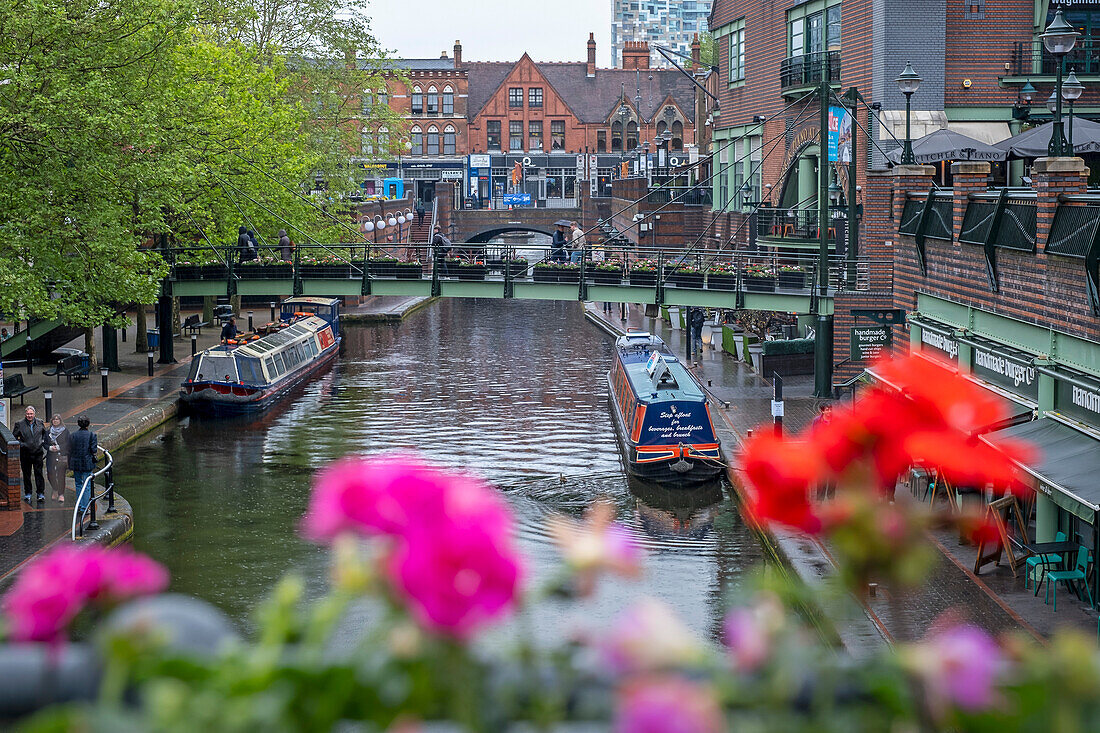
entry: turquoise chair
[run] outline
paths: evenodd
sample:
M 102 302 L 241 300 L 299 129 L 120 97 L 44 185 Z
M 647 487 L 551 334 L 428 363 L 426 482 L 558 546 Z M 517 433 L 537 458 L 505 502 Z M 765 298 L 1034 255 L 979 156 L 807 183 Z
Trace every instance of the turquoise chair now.
M 1062 557 L 1054 554 L 1049 554 L 1045 555 L 1034 555 L 1026 559 L 1027 570 L 1025 574 L 1025 589 L 1029 588 L 1029 581 L 1033 574 L 1035 568 L 1040 565 L 1046 566 L 1050 564 L 1060 562 Z M 1064 532 L 1060 531 L 1056 533 L 1055 541 L 1062 542 L 1067 539 Z M 1038 591 L 1038 584 L 1036 590 L 1036 595 Z
M 1055 587 L 1054 606 L 1056 612 L 1056 586 L 1058 582 L 1065 582 L 1068 589 L 1071 581 L 1080 580 L 1085 588 L 1089 598 L 1090 608 L 1095 607 L 1087 580 L 1086 573 L 1088 567 L 1089 555 L 1088 548 L 1080 547 L 1078 552 L 1076 565 L 1073 570 L 1059 571 L 1050 571 L 1047 575 L 1047 591 L 1045 597 L 1045 602 L 1049 602 L 1050 587 Z

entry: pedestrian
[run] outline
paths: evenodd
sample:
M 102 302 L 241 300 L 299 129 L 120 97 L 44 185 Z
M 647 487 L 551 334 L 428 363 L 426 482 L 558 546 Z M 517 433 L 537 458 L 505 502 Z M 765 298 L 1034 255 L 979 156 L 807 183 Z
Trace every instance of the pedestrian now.
M 702 351 L 701 331 L 706 318 L 702 309 L 698 308 L 692 308 L 690 314 L 690 319 L 689 323 L 690 331 L 690 340 L 691 352 Z
M 550 259 L 555 262 L 563 263 L 568 261 L 568 256 L 566 253 L 566 238 L 564 225 L 556 225 L 555 230 L 552 236 Z
M 425 214 L 425 208 L 424 203 L 422 199 L 418 199 L 415 210 L 417 215 L 417 225 L 418 227 L 422 226 Z
M 583 257 L 586 244 L 586 241 L 584 233 L 579 226 L 578 222 L 573 221 L 571 225 L 571 246 L 570 261 L 574 263 L 579 263 Z
M 251 247 L 251 241 L 246 227 L 240 226 L 237 243 L 238 257 L 238 262 L 243 263 L 244 261 L 252 259 L 249 255 L 249 251 Z
M 278 234 L 279 239 L 278 242 L 280 252 L 280 256 L 283 261 L 289 262 L 293 260 L 293 245 L 285 229 L 279 229 Z
M 7 328 L 0 328 L 0 341 L 6 340 L 10 337 Z
M 239 332 L 236 326 L 235 319 L 234 317 L 230 317 L 223 326 L 220 337 L 221 344 L 228 344 L 228 341 L 236 338 Z
M 442 232 L 441 227 L 437 225 L 434 229 L 432 244 L 434 250 L 436 266 L 438 267 L 442 275 L 448 275 L 448 270 L 447 259 L 452 255 L 452 243 Z
M 20 462 L 23 481 L 24 501 L 31 502 L 32 473 L 37 493 L 37 502 L 45 502 L 44 492 L 45 482 L 43 471 L 45 457 L 48 451 L 49 439 L 46 427 L 36 416 L 36 410 L 32 405 L 25 408 L 25 419 L 16 423 L 11 432 L 20 444 Z
M 96 433 L 89 430 L 90 420 L 86 415 L 80 415 L 77 420 L 78 430 L 71 436 L 68 466 L 73 472 L 76 492 L 78 497 L 78 505 L 82 514 L 86 509 L 95 490 L 90 480 L 96 468 L 98 441 Z M 87 482 L 87 491 L 83 491 Z
M 828 403 L 824 403 L 818 407 L 819 414 L 815 416 L 811 423 L 811 430 L 816 430 L 830 422 L 832 418 L 832 405 Z M 827 480 L 818 483 L 817 488 L 818 500 L 823 500 L 831 498 L 835 492 L 835 482 Z
M 71 436 L 60 415 L 56 414 L 52 417 L 49 429 L 49 444 L 47 458 L 47 475 L 51 488 L 51 499 L 64 505 L 65 491 L 65 481 L 68 468 L 68 457 L 71 451 Z
M 251 261 L 258 259 L 259 245 L 255 232 L 249 229 L 247 232 L 249 239 L 248 255 L 247 259 Z

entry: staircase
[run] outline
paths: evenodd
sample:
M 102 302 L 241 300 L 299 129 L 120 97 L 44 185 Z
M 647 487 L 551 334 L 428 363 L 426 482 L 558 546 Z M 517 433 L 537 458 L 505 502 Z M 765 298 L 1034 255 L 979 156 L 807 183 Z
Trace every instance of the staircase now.
M 432 228 L 434 217 L 435 201 L 433 201 L 432 209 L 425 212 L 422 224 L 417 224 L 417 220 L 415 210 L 413 213 L 413 223 L 410 228 L 409 244 L 421 244 L 430 242 L 432 234 Z

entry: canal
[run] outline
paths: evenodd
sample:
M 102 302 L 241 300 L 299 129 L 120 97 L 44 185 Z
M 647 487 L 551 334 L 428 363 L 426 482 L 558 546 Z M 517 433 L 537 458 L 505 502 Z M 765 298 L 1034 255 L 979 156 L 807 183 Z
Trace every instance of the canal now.
M 618 508 L 619 519 L 634 530 L 648 554 L 641 581 L 604 583 L 594 598 L 578 605 L 541 604 L 534 615 L 536 633 L 555 637 L 574 623 L 600 628 L 634 598 L 647 594 L 666 600 L 694 630 L 714 639 L 724 610 L 763 552 L 718 485 L 688 492 L 650 489 L 626 480 L 611 420 L 605 381 L 613 340 L 586 320 L 577 302 L 439 300 L 397 324 L 344 327 L 344 351 L 334 367 L 289 401 L 254 419 L 187 419 L 123 452 L 116 474 L 120 490 L 136 510 L 135 546 L 169 566 L 173 590 L 208 599 L 253 631 L 252 611 L 282 575 L 292 570 L 305 577 L 311 595 L 323 593 L 327 562 L 324 551 L 299 539 L 296 528 L 307 503 L 312 472 L 337 457 L 394 450 L 417 451 L 436 463 L 476 473 L 500 487 L 515 511 L 520 545 L 535 581 L 553 570 L 558 560 L 545 528 L 554 514 L 579 515 L 596 497 L 608 497 Z

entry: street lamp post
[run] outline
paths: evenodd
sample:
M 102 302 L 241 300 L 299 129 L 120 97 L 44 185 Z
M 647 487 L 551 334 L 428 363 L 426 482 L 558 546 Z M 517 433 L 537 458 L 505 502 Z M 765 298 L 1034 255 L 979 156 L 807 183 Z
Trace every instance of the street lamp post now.
M 1069 104 L 1068 145 L 1068 151 L 1070 155 L 1074 155 L 1073 132 L 1073 107 L 1076 100 L 1081 97 L 1084 91 L 1084 85 L 1080 82 L 1076 76 L 1075 71 L 1071 72 L 1062 85 L 1062 97 Z
M 1069 146 L 1064 134 L 1061 109 L 1063 81 L 1062 60 L 1073 48 L 1079 35 L 1075 28 L 1066 21 L 1060 7 L 1050 24 L 1040 36 L 1047 51 L 1055 57 L 1057 64 L 1057 77 L 1055 92 L 1055 100 L 1054 121 L 1051 138 L 1048 148 L 1048 155 L 1055 157 L 1061 157 L 1070 153 Z
M 896 79 L 899 89 L 906 99 L 906 112 L 905 119 L 906 127 L 904 145 L 900 164 L 911 165 L 915 163 L 912 147 L 911 132 L 911 97 L 918 89 L 922 78 L 916 72 L 908 61 L 906 66 L 901 74 Z

